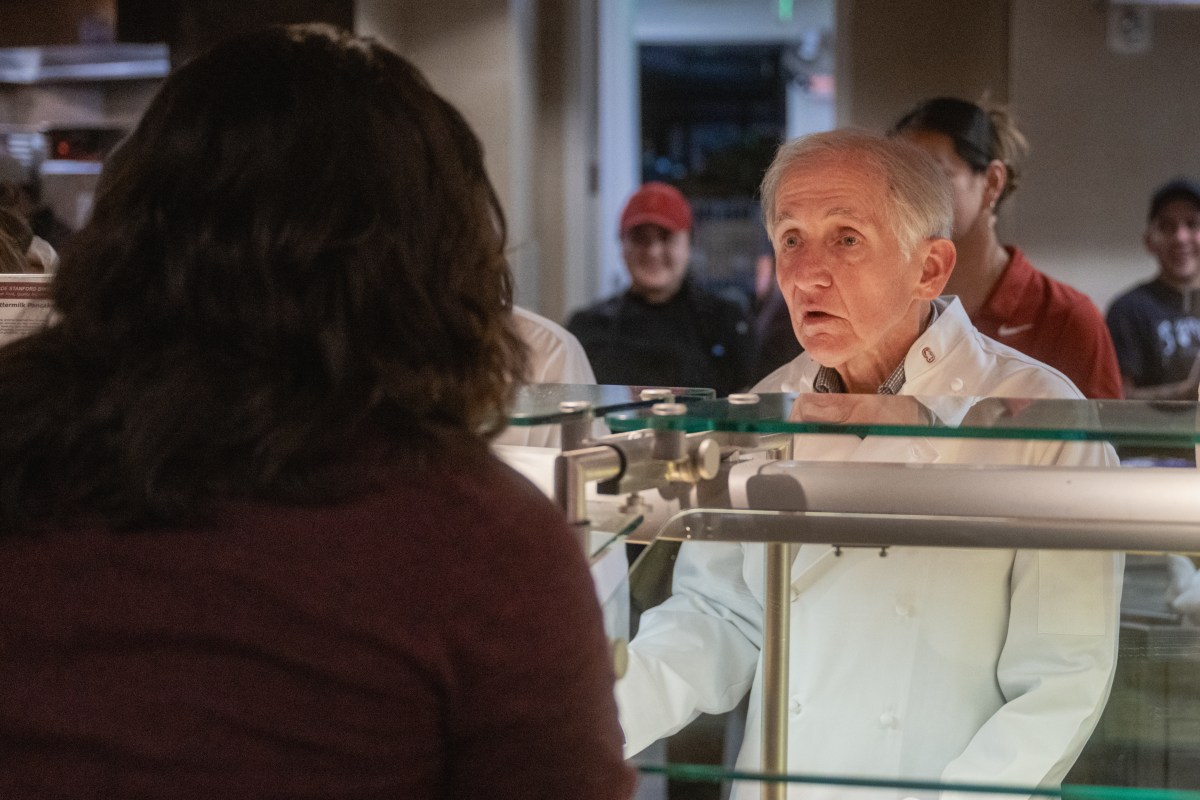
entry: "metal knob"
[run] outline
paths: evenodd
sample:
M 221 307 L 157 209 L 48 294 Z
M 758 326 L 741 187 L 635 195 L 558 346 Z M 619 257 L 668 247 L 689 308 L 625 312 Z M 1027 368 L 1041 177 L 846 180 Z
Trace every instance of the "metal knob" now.
M 623 638 L 610 638 L 610 644 L 613 660 L 615 675 L 618 680 L 624 677 L 627 671 L 629 662 L 627 641 Z
M 706 438 L 700 443 L 692 457 L 692 461 L 694 473 L 700 480 L 711 480 L 719 475 L 720 467 L 720 447 L 715 440 Z

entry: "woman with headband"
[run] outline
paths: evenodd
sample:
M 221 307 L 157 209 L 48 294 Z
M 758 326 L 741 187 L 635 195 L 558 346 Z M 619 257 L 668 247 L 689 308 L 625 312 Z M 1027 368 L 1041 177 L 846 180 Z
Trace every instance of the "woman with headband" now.
M 894 124 L 892 134 L 904 136 L 933 155 L 952 184 L 954 199 L 954 240 L 958 259 L 944 293 L 958 296 L 976 328 L 987 335 L 1061 371 L 1089 398 L 1121 398 L 1122 384 L 1114 348 L 1102 315 L 1085 294 L 1034 269 L 1019 247 L 1001 244 L 996 233 L 997 208 L 1017 188 L 1020 177 L 1019 162 L 1027 150 L 1027 142 L 1003 108 L 986 108 L 957 98 L 939 97 L 923 101 Z

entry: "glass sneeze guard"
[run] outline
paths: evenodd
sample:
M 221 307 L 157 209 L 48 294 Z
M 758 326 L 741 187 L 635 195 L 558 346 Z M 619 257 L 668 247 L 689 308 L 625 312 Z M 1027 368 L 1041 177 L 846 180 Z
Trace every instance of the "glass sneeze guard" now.
M 582 412 L 562 410 L 562 403 L 584 403 L 590 404 L 590 411 L 598 417 L 612 412 L 650 406 L 656 401 L 652 399 L 643 399 L 642 392 L 647 389 L 670 389 L 677 402 L 687 403 L 716 398 L 713 389 L 686 387 L 657 387 L 545 383 L 521 386 L 508 416 L 509 424 L 519 427 L 560 423 L 578 416 Z
M 1190 401 L 1126 401 L 835 394 L 766 393 L 757 395 L 757 402 L 732 402 L 728 399 L 689 401 L 686 414 L 670 418 L 656 418 L 646 408 L 611 410 L 604 419 L 614 433 L 654 427 L 671 427 L 688 431 L 701 431 L 812 434 L 817 433 L 886 436 L 1107 441 L 1115 445 L 1139 445 L 1169 447 L 1191 447 L 1200 439 L 1200 405 Z
M 1161 555 L 1130 556 L 1127 564 L 1142 558 L 1135 571 L 1127 567 L 1125 596 L 1139 605 L 1123 609 L 1118 670 L 1106 713 L 1076 768 L 1060 787 L 946 783 L 874 776 L 798 774 L 775 770 L 734 769 L 725 764 L 699 764 L 669 750 L 647 751 L 634 759 L 651 790 L 638 798 L 664 797 L 667 777 L 679 792 L 732 783 L 778 797 L 768 787 L 782 787 L 787 797 L 807 797 L 810 791 L 847 800 L 919 797 L 1060 797 L 1094 800 L 1200 800 L 1200 630 L 1190 631 L 1161 599 Z M 724 454 L 743 446 L 754 437 L 740 434 L 825 434 L 863 437 L 1058 440 L 1156 448 L 1190 457 L 1200 437 L 1197 403 L 846 395 L 762 394 L 751 400 L 688 398 L 684 413 L 660 417 L 634 392 L 623 387 L 585 397 L 574 387 L 543 395 L 541 409 L 526 403 L 520 424 L 555 422 L 563 400 L 587 400 L 616 435 L 645 431 L 711 432 Z M 700 535 L 675 532 L 700 548 L 723 541 L 780 541 L 799 513 L 753 507 L 736 513 L 727 508 L 689 509 L 703 516 L 740 515 L 739 525 L 758 532 L 731 536 L 732 528 Z M 632 565 L 627 590 L 613 595 L 632 598 L 635 612 L 671 566 L 669 529 L 649 546 Z M 827 514 L 849 527 L 873 524 L 869 516 L 837 511 Z M 1184 484 L 1193 481 L 1200 496 L 1200 476 L 1192 470 L 1172 470 Z M 1119 522 L 1112 526 L 1113 550 L 1137 550 L 1119 543 L 1125 532 Z M 693 516 L 692 522 L 713 523 L 713 519 Z M 662 783 L 664 794 L 654 794 L 654 783 Z M 1186 543 L 1193 532 L 1185 530 L 1179 542 Z M 914 520 L 921 525 L 934 524 L 932 518 Z M 942 517 L 949 531 L 956 520 Z M 668 553 L 654 564 L 654 552 Z M 984 540 L 966 546 L 988 547 Z

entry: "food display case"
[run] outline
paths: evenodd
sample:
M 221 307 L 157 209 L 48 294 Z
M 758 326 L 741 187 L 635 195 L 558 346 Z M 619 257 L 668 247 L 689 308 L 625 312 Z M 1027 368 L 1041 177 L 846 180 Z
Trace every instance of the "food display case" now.
M 618 673 L 627 665 L 629 636 L 641 614 L 670 595 L 671 569 L 682 541 L 690 548 L 751 544 L 762 557 L 761 691 L 748 715 L 761 745 L 752 763 L 734 764 L 739 721 L 712 727 L 724 737 L 711 764 L 673 756 L 669 748 L 649 748 L 635 758 L 647 787 L 668 776 L 676 793 L 681 785 L 710 786 L 722 797 L 732 784 L 737 798 L 1019 796 L 1200 798 L 1200 626 L 1200 579 L 1188 554 L 1200 552 L 1200 472 L 1181 466 L 1031 466 L 1009 463 L 940 463 L 935 455 L 949 441 L 987 447 L 1152 448 L 1192 463 L 1200 429 L 1197 403 L 845 395 L 745 394 L 719 400 L 677 392 L 644 395 L 624 387 L 558 387 L 529 390 L 519 401 L 513 424 L 562 424 L 563 448 L 553 458 L 553 492 L 598 564 L 627 538 L 646 543 L 618 587 L 610 587 L 605 600 Z M 808 587 L 796 578 L 797 549 L 817 545 L 839 557 L 885 560 L 916 549 L 962 552 L 1108 553 L 1123 566 L 1116 667 L 1102 715 L 1084 724 L 1086 742 L 1067 775 L 1035 785 L 963 775 L 916 774 L 903 766 L 843 774 L 818 768 L 789 768 L 788 736 L 799 716 L 797 698 L 789 692 L 789 659 L 812 657 L 794 640 L 791 614 L 806 614 Z M 795 457 L 872 441 L 885 457 L 875 460 Z M 883 713 L 880 728 L 904 726 L 904 714 Z M 593 419 L 602 417 L 610 434 L 596 437 Z M 1071 593 L 1069 580 L 1039 591 Z M 845 636 L 854 636 L 857 622 L 847 615 Z M 645 509 L 670 504 L 666 516 Z M 928 585 L 947 582 L 934 572 Z

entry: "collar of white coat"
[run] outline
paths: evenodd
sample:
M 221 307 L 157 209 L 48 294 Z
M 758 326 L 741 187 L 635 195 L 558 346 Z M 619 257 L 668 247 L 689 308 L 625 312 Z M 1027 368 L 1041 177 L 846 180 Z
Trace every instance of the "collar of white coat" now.
M 971 348 L 967 341 L 976 331 L 957 297 L 943 296 L 933 300 L 937 310 L 936 318 L 908 349 L 904 364 L 906 380 L 899 394 L 919 396 L 940 421 L 950 425 L 959 423 L 976 400 L 971 395 L 972 386 L 965 380 L 974 374 L 966 364 L 960 371 L 951 366 Z M 753 388 L 757 392 L 783 392 L 806 393 L 813 391 L 813 383 L 820 365 L 803 352 L 795 359 L 766 377 Z
M 957 426 L 979 398 L 975 396 L 976 387 L 972 378 L 978 374 L 978 368 L 968 362 L 974 361 L 969 339 L 978 334 L 957 296 L 941 296 L 932 301 L 938 309 L 936 320 L 916 339 L 905 357 L 906 382 L 901 394 L 918 396 L 921 402 L 946 426 Z
M 917 338 L 908 351 L 905 358 L 906 390 L 909 383 L 921 381 L 941 366 L 944 361 L 963 340 L 965 335 L 974 328 L 957 297 L 943 296 L 934 299 L 932 303 L 936 310 L 935 319 Z M 906 394 L 918 394 L 921 392 L 905 391 Z

